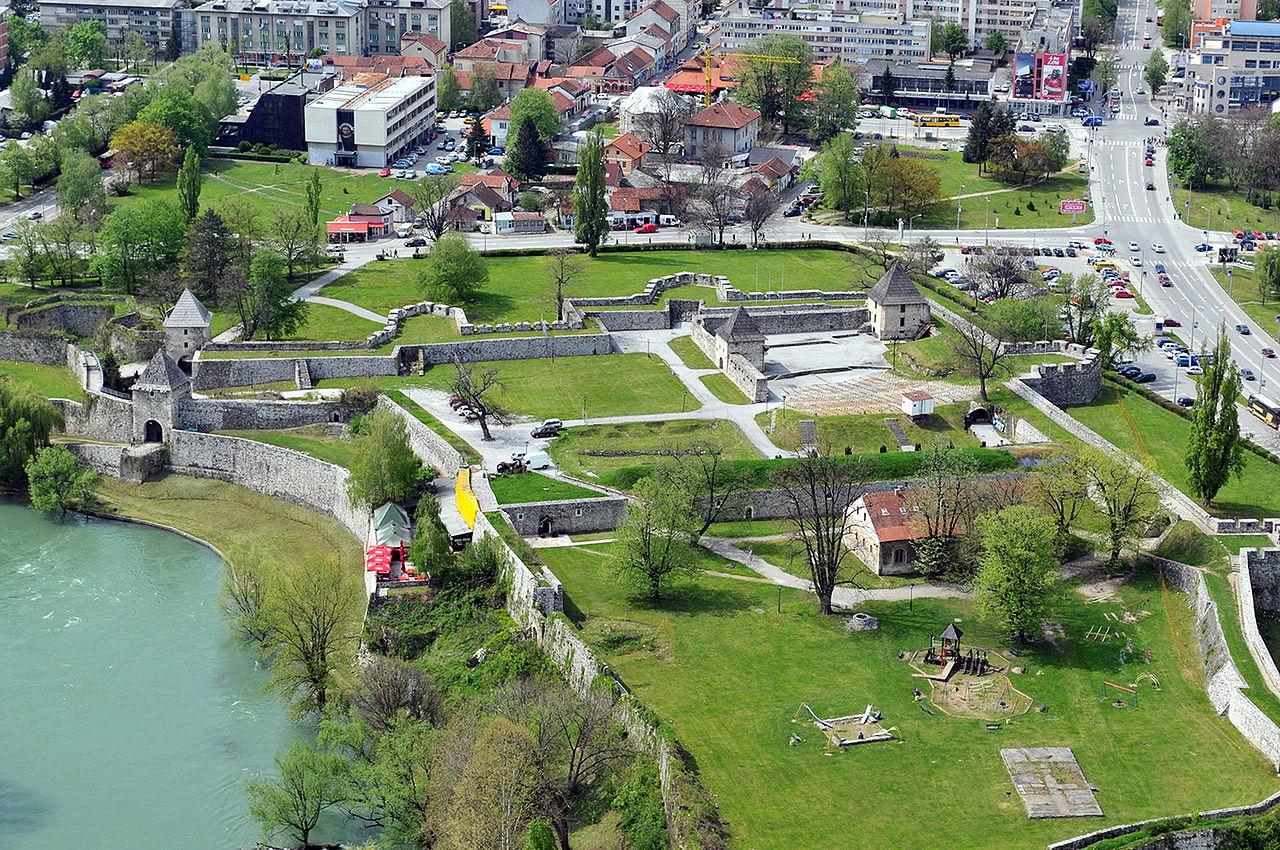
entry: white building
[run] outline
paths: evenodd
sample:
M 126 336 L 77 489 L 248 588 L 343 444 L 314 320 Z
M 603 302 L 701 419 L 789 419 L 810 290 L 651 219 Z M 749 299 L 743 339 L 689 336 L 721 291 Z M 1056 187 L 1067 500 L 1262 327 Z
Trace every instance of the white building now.
M 345 83 L 309 102 L 305 108 L 305 135 L 310 163 L 382 168 L 389 165 L 420 141 L 429 131 L 434 122 L 436 107 L 435 76 L 412 76 L 385 79 L 372 86 Z
M 764 8 L 753 7 L 748 0 L 737 0 L 723 16 L 718 33 L 718 47 L 726 52 L 748 48 L 758 39 L 766 35 L 781 34 L 799 37 L 811 46 L 819 59 L 837 58 L 846 63 L 883 58 L 917 60 L 927 59 L 930 51 L 931 23 L 928 19 L 909 20 L 902 13 L 881 13 L 850 11 L 840 2 L 828 7 L 792 6 L 785 0 L 778 0 Z
M 971 47 L 982 47 L 991 33 L 1000 32 L 1010 47 L 1019 44 L 1024 32 L 1032 25 L 1038 5 L 1045 0 L 895 0 L 895 9 L 909 19 L 932 19 L 938 27 L 950 23 L 958 23 L 965 29 Z
M 43 0 L 39 4 L 40 23 L 47 32 L 65 31 L 82 21 L 99 20 L 104 23 L 108 44 L 121 44 L 127 34 L 133 32 L 140 34 L 157 53 L 163 52 L 172 32 L 177 28 L 181 39 L 182 12 L 187 6 L 182 0 L 82 0 Z
M 1187 107 L 1193 112 L 1221 117 L 1241 109 L 1272 104 L 1280 97 L 1280 21 L 1232 21 L 1222 35 L 1205 35 L 1199 49 L 1190 54 L 1186 72 Z

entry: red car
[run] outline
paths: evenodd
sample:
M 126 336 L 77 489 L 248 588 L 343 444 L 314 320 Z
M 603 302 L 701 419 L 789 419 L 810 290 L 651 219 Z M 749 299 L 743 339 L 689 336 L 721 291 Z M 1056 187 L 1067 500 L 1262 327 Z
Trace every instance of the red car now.
M 1114 291 L 1114 296 L 1118 299 L 1131 299 L 1135 297 L 1133 293 L 1124 289 L 1118 289 Z
M 1276 355 L 1273 349 L 1269 348 L 1264 348 L 1260 351 L 1265 358 L 1275 358 Z
M 1163 321 L 1164 327 L 1181 327 L 1180 322 L 1174 319 L 1167 317 Z
M 1095 237 L 1092 242 L 1096 245 L 1111 245 L 1112 241 L 1105 237 Z
M 391 170 L 388 168 L 382 168 L 379 172 L 379 177 L 389 177 L 391 174 Z
M 1146 158 L 1144 162 L 1144 165 L 1149 167 L 1154 165 L 1154 162 L 1152 158 Z
M 650 234 L 658 232 L 658 226 L 650 221 L 635 228 L 634 232 L 638 234 Z
M 1237 229 L 1233 231 L 1233 237 L 1236 242 L 1242 239 L 1244 235 L 1243 231 Z

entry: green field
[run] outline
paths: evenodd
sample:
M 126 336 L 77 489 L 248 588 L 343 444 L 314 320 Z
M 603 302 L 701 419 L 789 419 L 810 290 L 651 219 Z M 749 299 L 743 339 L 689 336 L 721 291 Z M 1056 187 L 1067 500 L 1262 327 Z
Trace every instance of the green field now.
M 1280 231 L 1280 209 L 1274 206 L 1269 210 L 1248 202 L 1242 193 L 1217 185 L 1197 189 L 1192 192 L 1178 186 L 1171 177 L 1173 205 L 1182 215 L 1186 225 L 1202 230 L 1208 229 L 1211 223 L 1213 231 L 1228 232 L 1237 229 Z M 1192 205 L 1187 206 L 1188 199 Z
M 935 314 L 931 320 L 936 329 L 934 333 L 922 339 L 888 345 L 885 357 L 895 371 L 913 378 L 944 378 L 950 382 L 977 386 L 978 382 L 976 372 L 956 354 L 956 348 L 960 338 L 958 333 Z M 1074 358 L 1056 354 L 1018 355 L 1004 357 L 997 366 L 993 377 L 988 379 L 988 388 L 1009 378 L 1023 373 L 1039 363 L 1053 363 L 1076 362 Z
M 926 715 L 912 699 L 912 670 L 896 658 L 901 650 L 923 646 L 953 618 L 960 618 L 966 642 L 998 649 L 1006 639 L 964 601 L 916 599 L 913 605 L 869 602 L 859 607 L 880 619 L 879 631 L 851 635 L 837 620 L 820 618 L 809 595 L 754 583 L 703 576 L 684 581 L 661 606 L 636 602 L 603 562 L 608 546 L 542 550 L 546 561 L 565 586 L 567 611 L 589 640 L 623 628 L 643 638 L 620 648 L 599 647 L 604 661 L 679 736 L 741 845 L 762 850 L 831 847 L 1041 848 L 1047 843 L 1114 823 L 1260 800 L 1280 786 L 1272 769 L 1212 707 L 1203 691 L 1193 620 L 1183 597 L 1142 573 L 1118 591 L 1121 598 L 1153 613 L 1126 631 L 1137 649 L 1152 652 L 1150 665 L 1133 652 L 1120 664 L 1121 643 L 1084 642 L 1082 635 L 1120 605 L 1089 605 L 1067 588 L 1053 600 L 1051 619 L 1061 624 L 1066 637 L 1020 650 L 1027 674 L 1012 679 L 1046 710 L 1027 714 L 991 732 L 981 722 Z M 1106 813 L 1101 820 L 1028 820 L 999 756 L 1001 746 L 1071 746 Z M 872 702 L 904 742 L 855 747 L 829 758 L 822 754 L 822 738 L 811 725 L 790 723 L 802 702 L 825 717 L 856 713 Z M 1139 710 L 1119 710 L 1099 695 L 1104 680 L 1131 682 L 1144 671 L 1159 677 L 1162 691 L 1143 690 Z M 805 740 L 789 747 L 793 732 Z
M 350 469 L 356 457 L 352 441 L 348 438 L 329 435 L 323 425 L 311 425 L 292 429 L 272 430 L 224 431 L 219 433 L 257 441 L 305 453 L 324 461 Z
M 883 447 L 890 451 L 897 451 L 897 443 L 885 424 L 885 419 L 897 419 L 911 443 L 924 445 L 939 442 L 960 447 L 978 445 L 978 439 L 963 428 L 963 420 L 968 408 L 968 402 L 937 406 L 933 415 L 919 426 L 904 414 L 874 414 L 815 416 L 791 410 L 766 411 L 756 415 L 756 422 L 770 434 L 770 439 L 781 448 L 796 451 L 801 448 L 799 422 L 815 419 L 819 446 L 829 445 L 837 452 L 847 448 L 855 452 L 878 452 Z
M 735 545 L 758 556 L 769 563 L 795 576 L 807 581 L 811 579 L 806 552 L 801 542 L 791 538 L 772 540 L 738 541 Z M 853 579 L 859 589 L 875 589 L 899 587 L 923 580 L 918 577 L 890 576 L 880 576 L 871 571 L 852 553 L 846 553 L 841 572 L 842 580 Z
M 692 369 L 711 369 L 715 368 L 712 362 L 693 340 L 691 336 L 681 336 L 671 340 L 668 344 L 686 366 Z
M 965 198 L 958 201 L 943 201 L 915 223 L 917 228 L 950 230 L 955 228 L 957 202 L 961 207 L 960 228 L 968 230 L 983 230 L 987 227 L 994 234 L 1000 229 L 1059 228 L 1072 226 L 1072 216 L 1059 213 L 1059 201 L 1081 199 L 1089 187 L 1086 177 L 1073 172 L 1060 174 L 1026 188 L 1016 188 L 988 196 Z M 1075 225 L 1090 224 L 1094 218 L 1093 205 L 1087 205 L 1085 213 L 1077 215 Z M 1028 203 L 1035 204 L 1035 210 L 1029 209 Z
M 682 271 L 727 275 L 733 285 L 746 292 L 823 288 L 830 291 L 863 290 L 876 280 L 863 270 L 870 261 L 862 255 L 832 250 L 806 249 L 773 253 L 766 251 L 647 251 L 604 253 L 595 259 L 582 258 L 583 274 L 567 291 L 568 297 L 616 297 L 640 293 L 650 279 Z M 554 319 L 554 308 L 549 299 L 551 290 L 545 257 L 486 257 L 491 278 L 473 302 L 461 305 L 472 323 L 495 323 Z M 345 300 L 378 312 L 428 298 L 415 281 L 421 261 L 402 259 L 372 263 L 323 288 L 321 295 Z M 670 297 L 683 297 L 679 288 Z
M 512 504 L 602 497 L 604 494 L 569 482 L 556 479 L 534 472 L 528 472 L 519 474 L 490 476 L 489 483 L 499 504 Z
M 613 481 L 612 474 L 619 470 L 664 460 L 664 452 L 688 447 L 695 443 L 704 443 L 722 448 L 727 460 L 752 460 L 760 457 L 735 424 L 728 420 L 686 419 L 655 422 L 642 422 L 579 426 L 566 429 L 548 446 L 548 452 L 562 471 L 569 475 L 608 484 Z
M 63 366 L 51 366 L 24 362 L 0 360 L 0 376 L 4 376 L 30 388 L 35 392 L 48 398 L 80 399 L 83 394 L 83 389 L 70 370 Z
M 1104 385 L 1102 393 L 1094 404 L 1069 408 L 1069 414 L 1159 474 L 1184 493 L 1192 496 L 1184 460 L 1185 449 L 1190 427 L 1189 421 L 1129 390 Z M 1210 511 L 1217 516 L 1268 517 L 1280 502 L 1280 467 L 1245 450 L 1245 471 L 1242 477 L 1232 479 L 1218 494 Z
M 700 376 L 699 379 L 706 387 L 719 401 L 729 404 L 748 404 L 752 402 L 726 375 L 720 372 L 716 372 L 708 375 Z

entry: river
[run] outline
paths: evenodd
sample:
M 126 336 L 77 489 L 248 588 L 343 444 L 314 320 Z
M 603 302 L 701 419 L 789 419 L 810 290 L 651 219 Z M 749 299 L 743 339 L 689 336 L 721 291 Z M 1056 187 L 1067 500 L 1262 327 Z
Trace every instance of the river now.
M 61 522 L 0 499 L 0 848 L 206 848 L 220 850 L 251 846 L 260 832 L 248 817 L 244 785 L 271 768 L 273 755 L 310 732 L 292 723 L 279 699 L 262 691 L 268 676 L 251 651 L 234 643 L 218 611 L 221 560 L 210 550 L 172 533 L 126 523 L 73 517 Z

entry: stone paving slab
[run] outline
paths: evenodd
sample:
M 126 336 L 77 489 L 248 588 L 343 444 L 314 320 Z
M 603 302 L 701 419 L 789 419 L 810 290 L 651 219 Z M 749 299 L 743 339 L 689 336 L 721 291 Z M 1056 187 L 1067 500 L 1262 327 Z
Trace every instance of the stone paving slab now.
M 1000 753 L 1016 789 L 1022 799 L 1030 819 L 1072 817 L 1102 817 L 1103 813 L 1071 749 L 1059 747 L 1001 749 Z
M 960 386 L 939 381 L 923 381 L 910 379 L 887 371 L 865 373 L 862 377 L 835 382 L 811 384 L 794 390 L 788 395 L 787 406 L 801 412 L 816 415 L 884 413 L 898 413 L 901 408 L 901 394 L 913 390 L 926 390 L 935 397 L 939 406 L 973 399 L 977 393 L 977 387 Z

